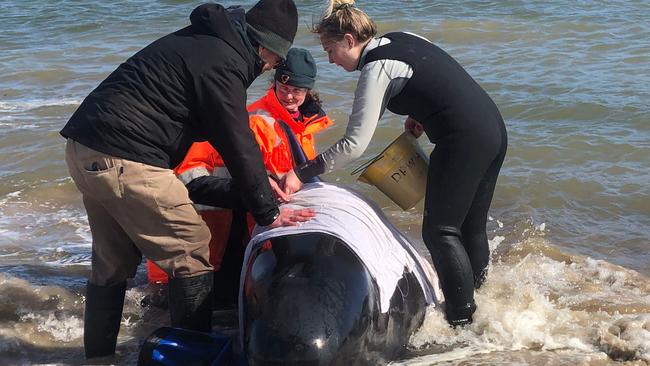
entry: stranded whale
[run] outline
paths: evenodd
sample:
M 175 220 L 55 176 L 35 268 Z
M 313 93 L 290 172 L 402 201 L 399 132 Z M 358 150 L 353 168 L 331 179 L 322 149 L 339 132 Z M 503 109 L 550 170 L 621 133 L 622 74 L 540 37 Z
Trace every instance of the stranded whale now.
M 317 182 L 305 184 L 294 196 L 290 206 L 309 207 L 316 211 L 316 218 L 299 226 L 270 229 L 257 227 L 245 253 L 240 280 L 239 303 L 239 343 L 241 350 L 228 364 L 271 365 L 374 365 L 398 358 L 405 350 L 409 338 L 423 322 L 426 306 L 438 306 L 443 300 L 436 273 L 430 265 L 386 218 L 381 210 L 355 192 L 330 184 Z M 139 365 L 180 365 L 192 362 L 196 364 L 219 365 L 226 360 L 232 346 L 226 336 L 161 327 L 147 339 L 140 352 Z
M 436 275 L 430 264 L 420 256 L 408 241 L 385 217 L 378 208 L 354 192 L 326 183 L 312 183 L 294 195 L 292 205 L 314 208 L 317 213 L 316 218 L 297 227 L 286 227 L 267 230 L 258 227 L 246 251 L 241 281 L 240 302 L 240 340 L 249 365 L 297 365 L 374 364 L 399 357 L 405 350 L 409 338 L 422 323 L 426 306 L 437 306 L 442 296 Z

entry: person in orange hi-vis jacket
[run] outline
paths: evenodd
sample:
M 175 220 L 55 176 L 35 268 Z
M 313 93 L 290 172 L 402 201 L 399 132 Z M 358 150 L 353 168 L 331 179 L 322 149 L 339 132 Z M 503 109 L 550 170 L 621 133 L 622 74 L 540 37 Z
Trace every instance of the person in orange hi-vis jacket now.
M 312 90 L 315 84 L 316 66 L 311 54 L 305 49 L 291 48 L 284 64 L 277 67 L 272 85 L 264 96 L 248 106 L 250 127 L 254 134 L 260 147 L 268 174 L 274 179 L 279 179 L 296 165 L 314 158 L 316 154 L 314 135 L 334 124 L 322 109 L 319 98 Z M 239 287 L 239 278 L 245 247 L 255 223 L 250 215 L 245 212 L 236 186 L 217 151 L 207 141 L 193 144 L 182 163 L 175 168 L 175 172 L 187 187 L 193 202 L 211 231 L 210 252 L 210 261 L 214 268 L 214 304 L 231 305 L 235 303 Z M 153 290 L 143 301 L 143 305 L 150 304 L 166 307 L 165 285 L 168 280 L 167 274 L 147 259 L 147 274 Z

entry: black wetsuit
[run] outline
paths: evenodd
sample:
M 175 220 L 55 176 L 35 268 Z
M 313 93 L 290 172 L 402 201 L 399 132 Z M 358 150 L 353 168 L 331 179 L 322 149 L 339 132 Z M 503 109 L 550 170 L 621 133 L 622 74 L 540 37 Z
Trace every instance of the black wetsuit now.
M 365 62 L 381 59 L 396 59 L 407 63 L 413 68 L 414 74 L 400 94 L 390 100 L 387 108 L 394 113 L 411 116 L 422 124 L 429 139 L 436 145 L 430 156 L 422 233 L 440 278 L 447 303 L 447 316 L 450 321 L 461 320 L 471 316 L 474 310 L 473 288 L 481 285 L 489 259 L 489 249 L 486 231 L 486 222 L 498 175 L 506 153 L 507 139 L 505 125 L 497 107 L 488 95 L 455 60 L 440 48 L 418 37 L 403 33 L 385 34 L 392 42 L 369 52 Z
M 503 120 L 497 107 L 490 97 L 454 59 L 443 50 L 424 39 L 414 35 L 397 32 L 384 35 L 392 42 L 372 49 L 361 59 L 360 69 L 372 62 L 383 60 L 395 60 L 408 64 L 414 72 L 398 93 L 389 99 L 386 107 L 393 113 L 410 116 L 421 123 L 429 139 L 436 145 L 430 157 L 422 232 L 424 241 L 430 252 L 445 295 L 447 319 L 453 324 L 469 323 L 474 310 L 473 289 L 481 285 L 489 259 L 489 249 L 486 231 L 487 217 L 498 175 L 506 153 L 507 136 Z M 327 162 L 327 152 L 296 169 L 297 176 L 303 180 L 326 171 L 331 162 Z

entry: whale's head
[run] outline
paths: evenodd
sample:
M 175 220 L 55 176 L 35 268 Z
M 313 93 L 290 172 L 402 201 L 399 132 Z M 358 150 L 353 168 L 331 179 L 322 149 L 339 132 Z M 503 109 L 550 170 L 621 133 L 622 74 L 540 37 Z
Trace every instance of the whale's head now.
M 367 347 L 378 312 L 378 299 L 376 287 L 365 267 L 353 252 L 337 238 L 323 233 L 306 233 L 272 239 L 270 248 L 259 250 L 251 261 L 247 270 L 244 287 L 244 297 L 245 327 L 244 346 L 250 365 L 281 365 L 307 365 L 350 364 L 349 360 L 372 358 Z

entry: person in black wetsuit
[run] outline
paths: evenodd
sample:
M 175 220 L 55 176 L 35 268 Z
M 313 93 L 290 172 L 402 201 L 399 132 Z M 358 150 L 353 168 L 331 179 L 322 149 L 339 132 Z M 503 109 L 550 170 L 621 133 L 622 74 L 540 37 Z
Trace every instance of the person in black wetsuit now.
M 486 230 L 487 217 L 497 180 L 507 149 L 507 136 L 504 122 L 495 103 L 473 78 L 446 52 L 422 37 L 410 33 L 394 32 L 375 39 L 376 27 L 373 21 L 349 0 L 331 0 L 327 13 L 314 28 L 330 61 L 349 71 L 361 71 L 345 136 L 317 157 L 297 167 L 286 175 L 280 185 L 289 194 L 299 189 L 310 177 L 335 170 L 360 157 L 369 144 L 379 119 L 386 107 L 395 114 L 408 116 L 404 128 L 418 137 L 423 131 L 436 146 L 430 157 L 422 230 L 423 238 L 440 278 L 446 300 L 445 309 L 447 319 L 452 326 L 470 324 L 476 307 L 473 294 L 484 280 L 489 259 L 489 249 Z

